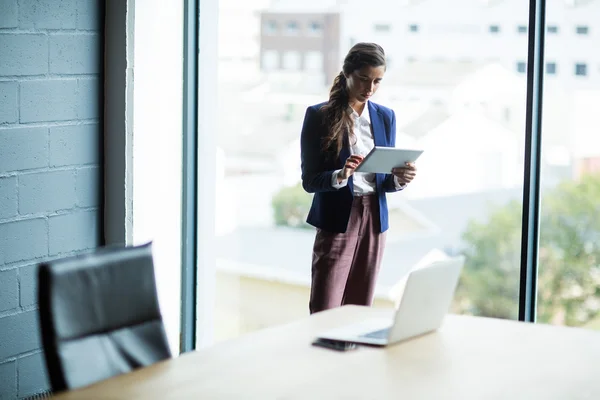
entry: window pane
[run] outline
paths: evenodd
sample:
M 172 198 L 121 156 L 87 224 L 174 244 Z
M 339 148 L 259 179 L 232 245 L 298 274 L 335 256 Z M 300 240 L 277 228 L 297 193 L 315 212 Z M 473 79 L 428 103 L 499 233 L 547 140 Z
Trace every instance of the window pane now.
M 318 22 L 312 21 L 314 22 L 310 22 L 308 26 L 308 30 L 309 34 L 317 36 L 322 34 L 322 30 L 323 28 L 320 22 Z
M 283 54 L 283 68 L 287 70 L 296 70 L 300 69 L 301 61 L 301 53 L 298 51 L 285 51 Z
M 597 45 L 573 36 L 567 45 L 557 37 L 549 37 L 546 41 L 546 58 L 573 65 L 571 48 L 576 46 L 578 55 L 591 57 L 575 64 L 569 72 L 561 74 L 548 81 L 544 88 L 544 95 L 541 193 L 542 197 L 541 207 L 537 318 L 538 322 L 559 325 L 577 326 L 600 330 L 600 214 L 598 206 L 600 198 L 600 115 L 597 110 L 600 99 L 600 83 L 591 67 L 597 50 Z M 547 8 L 548 18 L 567 20 L 594 20 L 590 15 L 600 15 L 600 4 L 595 2 L 567 7 L 561 2 L 549 2 Z M 587 27 L 577 27 L 577 34 L 587 33 Z
M 528 2 L 465 2 L 467 8 L 459 12 L 451 1 L 396 2 L 392 17 L 389 7 L 367 7 L 359 1 L 339 2 L 334 12 L 325 1 L 320 7 L 293 0 L 242 2 L 238 0 L 219 0 L 220 20 L 227 21 L 234 15 L 248 22 L 244 31 L 227 30 L 219 43 L 220 55 L 248 49 L 248 59 L 233 69 L 231 60 L 219 59 L 218 165 L 216 222 L 217 286 L 215 338 L 220 340 L 307 316 L 311 277 L 311 261 L 316 229 L 305 222 L 313 197 L 301 187 L 300 134 L 307 107 L 327 100 L 333 79 L 338 75 L 350 46 L 360 40 L 380 43 L 390 61 L 382 85 L 372 101 L 395 110 L 397 147 L 423 147 L 417 179 L 404 191 L 387 194 L 390 226 L 385 253 L 373 299 L 375 307 L 393 307 L 398 301 L 407 272 L 427 263 L 462 254 L 467 259 L 452 308 L 453 312 L 516 319 L 518 312 L 521 218 L 526 87 L 525 75 L 517 70 L 517 64 L 527 60 L 527 35 L 516 36 L 514 29 L 528 21 Z M 280 29 L 269 34 L 261 30 L 265 20 L 276 21 Z M 319 21 L 324 28 L 319 36 L 309 34 L 312 21 Z M 289 36 L 289 21 L 297 21 L 296 35 Z
M 262 56 L 262 66 L 263 70 L 275 70 L 279 69 L 279 53 L 275 50 L 264 50 Z
M 306 70 L 315 71 L 321 71 L 323 68 L 323 56 L 322 52 L 318 51 L 310 51 L 305 54 L 305 66 Z
M 586 76 L 587 74 L 587 65 L 584 63 L 577 63 L 575 66 L 575 75 L 580 76 Z
M 276 34 L 278 29 L 278 26 L 276 21 L 271 20 L 267 20 L 264 24 L 264 33 L 268 35 Z
M 288 21 L 286 24 L 285 30 L 285 34 L 292 36 L 298 35 L 299 33 L 299 27 L 297 22 L 295 21 Z

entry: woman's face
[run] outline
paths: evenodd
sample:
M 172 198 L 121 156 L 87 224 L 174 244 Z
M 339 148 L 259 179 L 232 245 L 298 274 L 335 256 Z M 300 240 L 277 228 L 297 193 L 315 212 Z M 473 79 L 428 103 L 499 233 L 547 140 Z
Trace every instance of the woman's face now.
M 347 82 L 347 88 L 350 100 L 350 102 L 354 102 L 365 103 L 369 98 L 375 94 L 385 73 L 385 66 L 374 67 L 366 66 L 353 72 L 346 76 Z

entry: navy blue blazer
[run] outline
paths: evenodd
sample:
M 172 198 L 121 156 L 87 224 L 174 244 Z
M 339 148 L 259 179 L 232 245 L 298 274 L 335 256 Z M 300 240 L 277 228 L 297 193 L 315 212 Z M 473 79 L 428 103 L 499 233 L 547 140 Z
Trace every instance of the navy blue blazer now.
M 340 233 L 346 232 L 353 201 L 353 181 L 351 176 L 345 187 L 336 190 L 331 184 L 333 172 L 338 169 L 342 169 L 346 160 L 350 155 L 350 151 L 347 140 L 340 153 L 339 157 L 335 157 L 335 151 L 323 151 L 322 146 L 323 138 L 328 134 L 328 128 L 324 121 L 324 114 L 320 110 L 324 103 L 307 107 L 301 134 L 301 159 L 302 181 L 303 188 L 309 193 L 314 193 L 312 205 L 307 218 L 307 223 L 326 231 Z M 395 147 L 396 122 L 393 110 L 369 101 L 368 104 L 375 146 Z M 392 174 L 376 174 L 376 186 L 379 203 L 381 232 L 385 232 L 389 228 L 386 192 L 393 192 L 397 191 Z

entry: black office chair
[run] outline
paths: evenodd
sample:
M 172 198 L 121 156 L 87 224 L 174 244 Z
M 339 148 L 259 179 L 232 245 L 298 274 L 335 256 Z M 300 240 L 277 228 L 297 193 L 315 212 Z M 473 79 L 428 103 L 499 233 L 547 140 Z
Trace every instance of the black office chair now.
M 48 374 L 54 392 L 78 388 L 166 359 L 171 356 L 157 299 L 151 244 L 138 247 L 108 247 L 86 254 L 41 264 L 38 271 L 38 292 L 41 333 Z

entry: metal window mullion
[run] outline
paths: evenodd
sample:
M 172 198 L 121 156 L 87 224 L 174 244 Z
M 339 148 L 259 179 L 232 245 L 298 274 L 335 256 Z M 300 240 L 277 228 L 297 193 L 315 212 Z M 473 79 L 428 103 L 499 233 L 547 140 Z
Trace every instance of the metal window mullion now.
M 182 194 L 182 233 L 181 296 L 181 332 L 180 349 L 181 353 L 194 350 L 196 346 L 197 258 L 197 183 L 198 101 L 198 41 L 199 33 L 198 28 L 199 0 L 185 0 L 184 7 L 183 96 L 183 165 Z
M 527 80 L 527 91 L 525 147 L 522 228 L 521 263 L 520 272 L 519 321 L 535 322 L 536 316 L 538 259 L 539 247 L 540 201 L 541 142 L 542 138 L 542 106 L 544 67 L 545 20 L 546 0 L 530 0 L 529 17 Z

